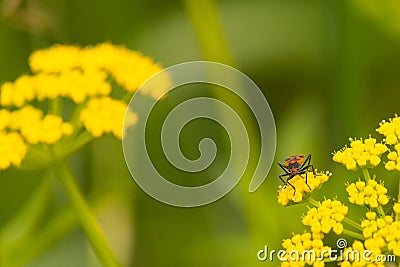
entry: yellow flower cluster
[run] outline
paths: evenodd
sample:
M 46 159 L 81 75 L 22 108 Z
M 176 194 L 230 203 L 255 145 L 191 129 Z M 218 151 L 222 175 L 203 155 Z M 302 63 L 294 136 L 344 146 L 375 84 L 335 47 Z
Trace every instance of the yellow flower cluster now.
M 394 221 L 392 216 L 386 216 L 382 218 L 376 216 L 376 212 L 367 212 L 366 219 L 362 221 L 361 226 L 363 229 L 363 235 L 365 239 L 364 245 L 366 249 L 373 251 L 381 250 L 382 249 L 387 248 L 387 250 L 393 252 L 393 255 L 400 256 L 400 221 Z
M 115 81 L 129 92 L 134 92 L 146 79 L 162 70 L 161 66 L 155 64 L 151 58 L 146 57 L 135 51 L 129 50 L 122 46 L 116 46 L 109 43 L 103 43 L 92 47 L 81 48 L 71 45 L 57 45 L 50 48 L 37 51 L 32 54 L 29 60 L 30 67 L 35 72 L 57 73 L 75 69 L 80 69 L 87 70 L 98 69 L 106 71 Z M 166 88 L 154 88 L 159 91 Z M 160 94 L 155 92 L 148 92 L 151 96 L 153 93 Z M 163 85 L 168 87 L 168 84 Z
M 22 75 L 13 82 L 6 82 L 0 85 L 0 105 L 9 109 L 0 110 L 0 143 L 4 142 L 8 145 L 3 145 L 0 149 L 0 169 L 4 169 L 11 165 L 19 166 L 28 150 L 29 145 L 42 144 L 53 144 L 63 137 L 71 134 L 75 128 L 79 135 L 81 124 L 97 138 L 105 133 L 111 133 L 118 138 L 122 138 L 122 129 L 127 105 L 110 97 L 113 80 L 129 93 L 134 92 L 145 80 L 163 69 L 151 59 L 121 46 L 116 46 L 109 43 L 103 43 L 94 46 L 83 48 L 72 45 L 56 45 L 47 49 L 43 49 L 32 53 L 29 59 L 29 64 L 33 74 L 29 75 Z M 71 123 L 76 123 L 79 116 L 78 126 L 63 121 L 62 117 L 51 114 L 46 114 L 41 110 L 31 106 L 29 102 L 47 100 L 48 109 L 52 110 L 54 114 L 62 114 L 61 109 L 63 102 L 58 98 L 69 98 L 76 104 L 82 104 L 74 111 Z M 169 79 L 165 78 L 154 86 L 147 88 L 142 93 L 158 98 L 169 85 Z M 136 123 L 138 117 L 132 112 L 128 112 L 125 123 L 127 127 Z
M 349 202 L 359 205 L 366 205 L 372 208 L 376 208 L 380 205 L 385 205 L 389 202 L 389 198 L 387 195 L 387 190 L 382 183 L 378 183 L 373 179 L 364 182 L 359 180 L 355 183 L 349 184 L 346 189 L 349 195 Z
M 390 121 L 388 122 L 384 120 L 379 124 L 379 129 L 378 127 L 377 132 L 385 136 L 385 143 L 391 145 L 395 145 L 399 142 L 400 136 L 400 119 L 397 115 L 393 118 L 388 120 Z
M 400 142 L 399 144 L 400 136 L 400 119 L 397 115 L 393 118 L 389 119 L 389 122 L 383 120 L 379 125 L 377 132 L 385 136 L 384 142 L 388 145 L 393 146 L 394 150 L 388 153 L 387 157 L 389 161 L 385 163 L 385 168 L 390 171 L 395 170 L 400 171 Z
M 352 246 L 348 248 L 345 249 L 343 253 L 344 257 L 344 261 L 341 262 L 340 266 L 343 267 L 361 267 L 365 266 L 370 267 L 374 267 L 385 266 L 384 261 L 376 261 L 378 255 L 381 255 L 381 250 L 379 249 L 368 250 L 372 254 L 364 254 L 367 249 L 365 248 L 363 243 L 357 240 L 355 240 Z M 367 258 L 362 255 L 369 255 Z M 355 250 L 357 253 L 356 255 L 354 252 Z
M 16 131 L 20 133 L 29 144 L 34 144 L 41 143 L 50 144 L 54 143 L 63 137 L 72 133 L 73 129 L 71 123 L 63 122 L 61 117 L 53 115 L 46 115 L 44 116 L 41 110 L 28 105 L 20 109 L 11 112 L 4 109 L 0 111 L 0 118 L 2 121 L 0 128 L 3 131 Z
M 26 154 L 27 150 L 27 146 L 24 141 L 20 134 L 14 132 L 10 133 L 0 132 L 0 170 L 8 169 L 11 165 L 16 166 L 20 166 L 22 161 Z
M 28 144 L 32 145 L 40 143 L 49 144 L 53 144 L 63 137 L 72 133 L 73 129 L 71 124 L 62 121 L 61 117 L 53 115 L 46 115 L 44 116 L 42 111 L 31 106 L 28 105 L 14 111 L 10 111 L 3 109 L 0 110 L 0 169 L 7 169 L 10 165 L 19 166 L 24 158 L 28 148 Z
M 331 230 L 339 236 L 343 231 L 343 227 L 342 222 L 348 212 L 348 207 L 342 204 L 340 201 L 327 199 L 320 204 L 318 208 L 312 208 L 308 210 L 307 214 L 303 217 L 302 222 L 305 226 L 310 226 L 313 233 L 329 233 Z
M 393 170 L 395 170 L 400 171 L 400 144 L 397 144 L 394 146 L 395 150 L 388 153 L 387 157 L 389 161 L 385 163 L 385 168 L 390 171 Z
M 6 82 L 0 88 L 1 94 L 0 103 L 4 106 L 11 106 L 22 107 L 25 103 L 35 99 L 42 100 L 47 98 L 52 99 L 59 97 L 67 97 L 72 99 L 76 103 L 80 103 L 87 99 L 87 97 L 109 95 L 111 91 L 111 86 L 107 78 L 110 76 L 120 85 L 129 92 L 134 92 L 146 79 L 162 70 L 160 66 L 154 63 L 150 58 L 142 56 L 140 53 L 127 49 L 121 46 L 116 46 L 108 43 L 104 43 L 92 47 L 84 48 L 68 45 L 57 45 L 47 49 L 38 50 L 31 55 L 29 62 L 34 75 L 23 75 L 14 82 Z M 157 88 L 153 88 L 149 91 L 143 91 L 143 93 L 148 94 L 154 97 L 159 97 L 160 91 L 163 92 L 169 84 L 168 79 L 165 79 L 165 84 L 157 84 Z
M 319 188 L 323 183 L 327 181 L 332 174 L 328 172 L 322 172 L 315 175 L 311 172 L 307 172 L 307 185 L 305 179 L 305 174 L 301 175 L 297 175 L 289 181 L 296 189 L 296 193 L 290 185 L 281 185 L 278 191 L 278 203 L 285 206 L 301 202 L 309 197 L 309 194 Z
M 393 211 L 397 214 L 400 214 L 400 203 L 398 202 L 396 203 L 395 203 L 393 207 Z
M 282 267 L 301 267 L 307 265 L 316 267 L 320 267 L 325 266 L 324 261 L 318 259 L 322 257 L 328 257 L 331 252 L 331 248 L 323 244 L 323 235 L 314 233 L 313 234 L 306 232 L 306 233 L 294 235 L 291 239 L 285 239 L 282 244 L 283 248 L 287 251 L 282 258 L 286 260 L 280 262 Z M 313 251 L 315 255 L 304 253 L 302 253 L 307 250 L 308 251 Z M 320 254 L 325 253 L 322 255 Z M 299 255 L 299 257 L 296 256 Z
M 120 101 L 115 100 L 109 97 L 102 97 L 104 98 L 93 99 L 88 102 L 87 106 L 81 111 L 80 116 L 81 121 L 88 131 L 92 133 L 94 137 L 98 137 L 106 133 L 111 133 L 121 140 L 122 136 L 122 132 L 125 112 L 127 108 L 126 104 Z M 131 125 L 135 124 L 137 120 L 136 114 L 132 112 L 127 115 L 131 118 L 128 120 Z
M 380 156 L 387 151 L 386 145 L 381 143 L 377 143 L 375 138 L 370 137 L 364 140 L 357 140 L 350 138 L 350 147 L 345 147 L 338 151 L 334 153 L 333 160 L 342 164 L 345 165 L 348 170 L 354 170 L 358 167 L 366 167 L 371 166 L 376 167 L 381 161 Z
M 1 92 L 0 105 L 22 107 L 25 103 L 36 99 L 40 101 L 46 99 L 54 99 L 60 97 L 66 97 L 70 98 L 76 103 L 80 103 L 87 99 L 87 97 L 102 95 L 108 95 L 111 91 L 111 85 L 106 81 L 107 77 L 106 73 L 101 70 L 92 69 L 78 70 L 75 69 L 71 70 L 67 70 L 59 74 L 49 73 L 40 73 L 32 76 L 26 75 L 20 76 L 14 83 L 8 82 L 4 83 L 0 88 Z

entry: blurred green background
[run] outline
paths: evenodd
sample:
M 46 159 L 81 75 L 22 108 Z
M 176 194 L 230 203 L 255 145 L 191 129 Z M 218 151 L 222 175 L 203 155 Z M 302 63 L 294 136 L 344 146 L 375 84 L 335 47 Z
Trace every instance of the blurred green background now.
M 400 4 L 394 0 L 382 1 L 342 0 L 334 1 L 208 0 L 167 1 L 157 0 L 80 1 L 74 0 L 2 0 L 1 4 L 0 41 L 0 82 L 12 80 L 29 71 L 26 59 L 33 50 L 59 43 L 87 45 L 108 41 L 140 51 L 166 67 L 181 62 L 196 60 L 211 60 L 233 65 L 253 79 L 262 90 L 270 105 L 276 120 L 278 141 L 275 162 L 295 153 L 312 153 L 314 166 L 320 170 L 330 170 L 334 175 L 313 198 L 320 199 L 336 196 L 348 204 L 344 185 L 345 181 L 354 181 L 359 174 L 346 172 L 343 167 L 333 163 L 331 153 L 348 143 L 348 137 L 368 137 L 369 133 L 374 136 L 378 122 L 399 112 L 400 86 Z M 110 137 L 95 140 L 71 159 L 86 197 L 94 208 L 114 250 L 125 266 L 278 266 L 278 262 L 259 262 L 255 253 L 266 245 L 271 249 L 280 250 L 282 239 L 305 230 L 301 223 L 301 215 L 307 210 L 306 204 L 288 207 L 279 206 L 276 201 L 280 170 L 277 165 L 273 167 L 262 187 L 252 195 L 246 192 L 250 179 L 243 179 L 235 189 L 219 201 L 203 207 L 187 209 L 168 206 L 149 197 L 132 181 L 125 164 L 120 142 Z M 30 234 L 15 257 L 21 257 L 20 266 L 99 266 L 62 190 L 55 179 L 48 188 L 42 171 L 29 172 L 10 170 L 0 173 L 0 226 L 4 229 L 15 227 L 15 234 L 25 229 Z M 397 194 L 396 181 L 390 177 L 377 176 L 385 181 L 392 196 Z M 27 217 L 19 218 L 17 225 L 11 223 L 25 209 L 37 211 Z M 356 218 L 365 209 L 353 208 L 349 216 Z M 184 146 L 195 151 L 188 138 Z

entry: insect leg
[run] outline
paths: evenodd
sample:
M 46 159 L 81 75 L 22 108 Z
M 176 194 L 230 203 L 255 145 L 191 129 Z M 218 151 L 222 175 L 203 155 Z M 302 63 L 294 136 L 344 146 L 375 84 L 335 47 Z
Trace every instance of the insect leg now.
M 286 183 L 287 184 L 289 184 L 294 190 L 294 196 L 296 193 L 296 189 L 294 185 L 289 182 L 290 179 L 294 178 L 295 175 L 291 175 L 287 178 Z
M 290 173 L 285 165 L 284 166 L 281 162 L 277 162 L 277 163 L 282 169 L 286 174 L 290 174 Z

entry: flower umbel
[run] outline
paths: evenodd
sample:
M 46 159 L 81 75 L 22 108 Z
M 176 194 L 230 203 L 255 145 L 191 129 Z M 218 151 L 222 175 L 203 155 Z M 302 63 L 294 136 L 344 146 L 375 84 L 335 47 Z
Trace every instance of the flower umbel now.
M 373 212 L 368 212 L 366 215 L 366 219 L 362 221 L 361 225 L 363 229 L 363 235 L 365 239 L 365 247 L 371 250 L 378 249 L 380 250 L 385 248 L 390 251 L 396 256 L 400 256 L 400 221 L 395 221 L 392 216 L 379 217 Z
M 387 158 L 389 161 L 385 163 L 385 168 L 390 171 L 395 170 L 400 171 L 400 142 L 399 144 L 400 136 L 400 119 L 396 114 L 394 118 L 389 119 L 389 122 L 383 120 L 379 125 L 377 132 L 385 136 L 384 142 L 392 148 L 389 154 L 388 152 Z
M 389 202 L 389 198 L 387 195 L 387 190 L 382 183 L 378 183 L 373 179 L 366 182 L 360 180 L 355 183 L 349 184 L 346 189 L 349 195 L 349 202 L 359 205 L 366 205 L 372 208 L 376 208 L 380 205 L 385 205 Z
M 400 136 L 400 119 L 396 114 L 395 117 L 389 119 L 389 122 L 385 120 L 382 121 L 377 129 L 377 132 L 385 136 L 384 142 L 389 145 L 395 145 L 399 142 Z
M 316 175 L 312 172 L 307 172 L 307 183 L 306 185 L 305 175 L 297 175 L 289 181 L 296 189 L 296 194 L 293 188 L 288 184 L 280 186 L 278 197 L 278 203 L 284 206 L 290 205 L 294 204 L 299 203 L 305 200 L 309 197 L 311 193 L 318 189 L 321 185 L 327 181 L 332 174 L 329 172 L 321 172 Z
M 89 240 L 96 255 L 103 266 L 121 266 L 108 244 L 102 230 L 80 190 L 68 162 L 69 156 L 92 140 L 108 133 L 120 139 L 123 135 L 123 123 L 127 128 L 137 122 L 136 114 L 128 110 L 126 102 L 142 83 L 156 73 L 162 70 L 161 66 L 153 62 L 153 60 L 127 48 L 105 43 L 83 48 L 71 45 L 59 45 L 36 51 L 30 56 L 29 64 L 33 73 L 22 75 L 13 82 L 6 82 L 0 85 L 0 157 L 0 172 L 12 166 L 27 169 L 46 169 L 59 179 L 75 211 L 74 215 L 79 221 Z M 140 93 L 154 97 L 160 95 L 170 83 L 166 74 L 165 80 L 154 88 L 147 88 Z M 42 196 L 35 193 L 35 201 L 38 195 L 44 200 Z M 18 266 L 22 264 L 9 264 L 5 261 L 9 265 Z M 31 213 L 31 207 L 25 211 Z M 11 255 L 17 255 L 14 251 Z
M 378 165 L 381 161 L 380 156 L 387 151 L 387 146 L 381 143 L 377 143 L 375 138 L 370 137 L 364 140 L 360 139 L 359 140 L 350 138 L 350 147 L 345 147 L 338 151 L 334 153 L 333 160 L 346 166 L 347 170 L 354 170 L 360 167 L 374 167 Z
M 149 77 L 161 70 L 160 66 L 147 57 L 121 46 L 116 46 L 109 43 L 104 43 L 89 47 L 83 48 L 71 45 L 56 45 L 49 48 L 36 51 L 30 56 L 29 64 L 34 74 L 24 74 L 12 82 L 5 82 L 0 87 L 0 104 L 7 109 L 0 110 L 0 131 L 4 132 L 4 136 L 11 132 L 20 135 L 24 144 L 25 149 L 20 150 L 18 162 L 15 158 L 7 164 L 0 164 L 0 169 L 7 168 L 11 165 L 19 166 L 32 145 L 43 144 L 51 145 L 70 136 L 70 140 L 66 144 L 77 143 L 73 139 L 83 135 L 86 130 L 96 137 L 109 133 L 120 139 L 122 138 L 122 127 L 127 105 L 122 99 L 136 90 Z M 63 102 L 72 101 L 75 105 L 70 119 L 62 113 Z M 116 99 L 113 93 L 113 80 L 125 90 L 126 95 Z M 158 95 L 168 84 L 168 78 L 164 84 L 159 86 L 152 91 L 143 92 L 149 95 Z M 135 113 L 131 112 L 126 116 L 130 119 L 126 122 L 130 125 L 136 124 L 137 119 Z M 39 108 L 33 105 L 33 101 L 47 104 L 47 109 Z M 42 153 L 47 153 L 45 148 Z
M 325 252 L 323 256 L 329 256 L 331 248 L 328 246 L 324 245 L 323 240 L 322 241 L 323 236 L 318 234 L 314 234 L 306 232 L 302 234 L 296 234 L 290 239 L 285 239 L 282 243 L 282 247 L 287 251 L 284 255 L 284 261 L 280 262 L 282 267 L 286 267 L 305 266 L 306 264 L 310 266 L 316 266 L 314 267 L 324 266 L 324 262 L 319 260 L 323 251 Z M 297 252 L 296 254 L 300 256 L 305 255 L 307 257 L 301 257 L 293 259 L 293 252 Z M 306 250 L 315 252 L 315 255 L 308 254 L 302 253 Z
M 307 214 L 303 217 L 302 222 L 305 226 L 310 226 L 313 233 L 322 233 L 326 234 L 332 231 L 338 235 L 340 235 L 343 231 L 343 227 L 342 222 L 348 212 L 348 207 L 344 205 L 338 200 L 332 200 L 328 199 L 319 204 L 319 207 L 314 207 L 308 210 Z

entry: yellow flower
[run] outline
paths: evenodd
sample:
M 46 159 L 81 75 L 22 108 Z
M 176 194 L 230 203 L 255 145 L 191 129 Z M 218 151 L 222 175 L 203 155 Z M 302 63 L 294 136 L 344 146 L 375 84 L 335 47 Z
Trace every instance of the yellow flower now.
M 108 43 L 103 43 L 92 48 L 86 49 L 84 58 L 89 66 L 93 62 L 102 68 L 106 69 L 118 83 L 128 91 L 133 92 L 151 76 L 162 70 L 160 66 L 154 63 L 150 58 L 146 57 L 135 51 L 129 50 L 121 46 L 115 46 Z
M 374 179 L 364 182 L 359 180 L 358 182 L 349 184 L 346 189 L 349 195 L 349 202 L 359 205 L 366 205 L 372 208 L 376 208 L 380 205 L 385 205 L 389 202 L 389 198 L 387 195 L 387 190 L 382 183 L 378 183 Z
M 296 189 L 296 194 L 293 188 L 289 185 L 281 185 L 278 191 L 279 192 L 278 197 L 278 203 L 284 206 L 293 204 L 298 203 L 308 198 L 311 192 L 312 192 L 319 188 L 323 183 L 327 181 L 332 174 L 328 172 L 324 172 L 318 173 L 314 176 L 313 172 L 307 172 L 307 180 L 308 186 L 305 180 L 305 175 L 297 175 L 289 181 Z
M 88 97 L 108 96 L 112 88 L 108 77 L 111 77 L 128 92 L 132 93 L 149 78 L 162 70 L 161 66 L 153 62 L 153 60 L 134 51 L 108 43 L 103 43 L 92 47 L 81 48 L 77 46 L 67 45 L 58 45 L 45 49 L 35 51 L 30 55 L 29 63 L 34 75 L 23 75 L 14 82 L 6 82 L 0 86 L 0 102 L 2 106 L 12 106 L 21 107 L 26 103 L 33 100 L 54 99 L 61 96 L 70 98 L 76 103 L 81 103 Z M 156 84 L 144 88 L 140 93 L 158 98 L 164 93 L 170 84 L 169 76 L 165 74 L 162 79 L 158 79 Z
M 365 240 L 364 244 L 366 249 L 373 250 L 387 248 L 387 250 L 393 252 L 393 255 L 400 256 L 400 221 L 395 221 L 392 216 L 378 217 L 374 213 L 372 217 L 370 211 L 370 214 L 366 216 L 367 218 L 362 222 L 361 226 L 363 229 L 363 233 Z
M 336 234 L 340 235 L 343 231 L 343 227 L 342 223 L 348 211 L 348 207 L 347 207 L 337 200 L 331 200 L 329 199 L 324 201 L 320 204 L 318 208 L 312 208 L 308 210 L 307 214 L 303 217 L 302 222 L 305 225 L 311 227 L 311 231 L 317 233 L 322 233 L 326 234 L 333 230 Z
M 33 74 L 22 75 L 13 82 L 6 82 L 0 85 L 0 105 L 11 109 L 0 109 L 0 136 L 6 140 L 16 139 L 16 148 L 15 159 L 11 154 L 0 159 L 0 170 L 12 165 L 18 166 L 24 157 L 29 145 L 44 144 L 53 144 L 62 138 L 72 134 L 75 126 L 68 122 L 64 122 L 62 117 L 55 114 L 65 114 L 59 109 L 65 101 L 59 98 L 69 98 L 76 104 L 82 104 L 74 110 L 71 122 L 81 124 L 96 137 L 100 136 L 105 133 L 111 133 L 117 137 L 122 138 L 124 116 L 126 119 L 125 124 L 126 128 L 136 123 L 137 119 L 136 114 L 130 111 L 125 115 L 128 106 L 121 101 L 114 100 L 110 96 L 114 82 L 118 83 L 122 88 L 130 93 L 134 92 L 143 82 L 156 73 L 162 70 L 161 66 L 157 64 L 151 59 L 121 46 L 105 43 L 83 48 L 72 45 L 55 45 L 49 48 L 38 50 L 32 53 L 29 59 L 29 64 Z M 141 93 L 159 98 L 171 83 L 167 74 L 158 83 L 143 89 Z M 33 101 L 47 101 L 38 105 L 42 106 L 46 105 L 54 114 L 47 114 L 41 110 L 29 104 Z M 10 146 L 5 146 L 0 152 L 10 150 Z M 80 115 L 77 121 L 75 114 Z
M 399 139 L 400 139 L 400 118 L 395 115 L 395 117 L 390 119 L 389 118 L 389 122 L 383 120 L 379 125 L 377 132 L 385 136 L 385 140 L 384 140 L 386 144 L 393 145 L 397 144 Z
M 10 133 L 0 132 L 0 170 L 8 169 L 11 165 L 16 166 L 20 166 L 21 162 L 25 156 L 28 148 L 20 134 L 14 132 Z
M 20 131 L 22 135 L 29 144 L 33 144 L 42 143 L 50 144 L 54 143 L 63 137 L 72 133 L 73 128 L 71 124 L 66 122 L 63 122 L 61 117 L 53 115 L 48 115 L 44 116 L 42 111 L 31 106 L 26 106 L 22 108 L 11 113 L 11 118 L 10 129 Z
M 2 131 L 9 127 L 11 123 L 11 112 L 5 109 L 0 109 L 0 131 Z
M 302 234 L 298 234 L 294 235 L 291 239 L 285 239 L 282 244 L 282 246 L 286 251 L 282 258 L 286 260 L 281 261 L 281 266 L 303 266 L 308 265 L 317 267 L 324 266 L 324 262 L 319 260 L 322 252 L 326 258 L 330 255 L 331 248 L 323 244 L 322 240 L 323 236 L 319 235 L 315 235 L 308 232 Z M 312 251 L 312 253 L 303 253 L 307 250 L 308 252 Z M 315 255 L 312 254 L 315 253 Z M 296 256 L 299 255 L 299 257 Z
M 23 75 L 17 79 L 14 83 L 8 82 L 1 85 L 0 90 L 1 93 L 0 102 L 2 106 L 12 106 L 21 107 L 26 103 L 24 102 L 30 101 L 34 99 L 34 92 L 32 89 L 33 82 L 32 77 L 27 75 Z
M 400 143 L 396 143 L 398 144 L 394 145 L 394 151 L 392 151 L 389 153 L 388 153 L 387 157 L 389 161 L 385 163 L 385 168 L 390 171 L 393 170 L 395 170 L 400 171 Z
M 153 62 L 151 58 L 146 57 L 135 51 L 130 50 L 122 46 L 117 46 L 110 43 L 102 43 L 92 47 L 80 48 L 76 46 L 64 45 L 56 45 L 50 48 L 36 51 L 31 56 L 29 60 L 31 68 L 34 72 L 59 73 L 74 70 L 103 70 L 112 76 L 116 82 L 129 92 L 133 92 L 150 77 L 162 70 L 161 66 Z M 167 78 L 164 84 L 143 93 L 148 94 L 154 97 L 159 97 L 164 90 L 169 86 L 169 81 Z
M 345 147 L 338 151 L 334 153 L 333 157 L 333 161 L 341 163 L 346 166 L 347 170 L 354 170 L 358 167 L 362 167 L 375 166 L 379 165 L 381 160 L 380 158 L 383 153 L 387 151 L 387 146 L 381 143 L 376 143 L 376 139 L 370 137 L 363 142 L 363 139 L 357 140 L 350 138 L 350 147 Z
M 3 84 L 0 89 L 2 94 L 1 103 L 4 106 L 15 106 L 20 107 L 26 103 L 34 99 L 41 101 L 45 99 L 54 99 L 60 97 L 66 97 L 70 98 L 76 103 L 82 103 L 87 97 L 91 97 L 110 94 L 111 90 L 111 86 L 107 81 L 107 76 L 104 71 L 95 69 L 79 70 L 73 69 L 75 70 L 67 70 L 59 74 L 49 73 L 41 73 L 31 76 L 25 75 L 20 77 L 13 83 L 8 82 Z
M 394 204 L 393 209 L 396 214 L 400 214 L 400 203 L 398 202 Z
M 79 61 L 82 56 L 82 51 L 78 46 L 70 45 L 63 45 L 57 44 L 49 48 L 38 50 L 32 53 L 29 59 L 29 64 L 33 72 L 61 72 L 66 70 L 70 70 L 76 68 L 80 66 Z
M 87 107 L 82 110 L 80 114 L 80 119 L 87 130 L 93 134 L 93 136 L 98 137 L 106 133 L 111 133 L 121 140 L 122 136 L 122 132 L 125 113 L 127 109 L 127 105 L 120 101 L 115 100 L 109 97 L 102 97 L 104 98 L 93 99 L 88 102 Z M 135 124 L 137 120 L 136 116 L 137 115 L 130 111 L 129 116 L 132 118 L 128 121 L 132 124 Z

